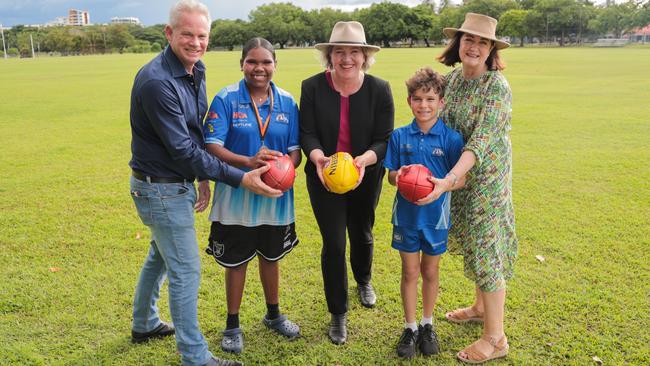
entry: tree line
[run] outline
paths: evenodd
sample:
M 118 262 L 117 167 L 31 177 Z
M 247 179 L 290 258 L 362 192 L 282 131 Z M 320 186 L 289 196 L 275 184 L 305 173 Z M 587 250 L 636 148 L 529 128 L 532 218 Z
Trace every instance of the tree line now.
M 596 5 L 588 0 L 463 0 L 462 4 L 454 5 L 448 0 L 424 0 L 421 4 L 412 8 L 399 3 L 383 2 L 349 12 L 328 8 L 307 11 L 290 3 L 271 3 L 259 6 L 250 12 L 247 20 L 215 20 L 212 24 L 210 48 L 223 48 L 231 50 L 243 44 L 253 36 L 261 36 L 283 48 L 287 46 L 302 47 L 327 40 L 334 24 L 341 20 L 356 20 L 364 24 L 368 41 L 385 47 L 400 45 L 412 46 L 416 44 L 428 46 L 444 41 L 443 27 L 459 27 L 468 11 L 489 15 L 499 20 L 498 35 L 509 37 L 521 46 L 531 42 L 555 43 L 563 46 L 568 43 L 578 44 L 606 36 L 618 38 L 626 32 L 650 24 L 650 0 L 629 0 L 624 3 L 616 4 L 612 1 L 605 5 Z M 146 27 L 120 24 L 114 25 L 39 27 L 16 26 L 5 32 L 5 41 L 10 55 L 31 56 L 32 39 L 36 52 L 56 52 L 64 55 L 75 54 L 159 52 L 167 43 L 161 24 Z

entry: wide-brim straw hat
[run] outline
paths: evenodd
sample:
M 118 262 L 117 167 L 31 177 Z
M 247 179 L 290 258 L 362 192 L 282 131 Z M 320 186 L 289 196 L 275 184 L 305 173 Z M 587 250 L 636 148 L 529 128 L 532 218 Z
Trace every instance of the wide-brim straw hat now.
M 330 36 L 329 42 L 325 43 L 319 43 L 315 45 L 315 48 L 320 51 L 324 51 L 330 46 L 346 46 L 366 48 L 370 53 L 375 53 L 379 51 L 381 47 L 367 44 L 364 29 L 362 24 L 356 21 L 339 21 L 334 26 Z
M 494 41 L 497 49 L 503 49 L 508 48 L 511 44 L 498 39 L 496 35 L 497 20 L 491 17 L 485 15 L 473 13 L 467 13 L 464 21 L 460 28 L 444 28 L 443 33 L 449 38 L 453 38 L 457 32 L 461 32 L 474 35 Z

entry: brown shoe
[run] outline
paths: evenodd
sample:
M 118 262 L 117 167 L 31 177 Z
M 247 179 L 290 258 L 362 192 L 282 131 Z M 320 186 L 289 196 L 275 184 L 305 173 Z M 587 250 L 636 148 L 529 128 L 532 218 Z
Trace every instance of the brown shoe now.
M 504 357 L 508 354 L 509 348 L 505 334 L 499 339 L 487 335 L 483 335 L 479 340 L 457 353 L 457 357 L 460 361 L 471 364 L 480 364 L 495 359 Z M 493 347 L 493 351 L 489 354 L 485 354 L 477 349 L 477 342 L 488 342 Z
M 469 322 L 483 322 L 484 314 L 478 312 L 469 307 L 463 308 L 454 310 L 445 314 L 445 318 L 449 321 L 453 323 L 461 324 Z

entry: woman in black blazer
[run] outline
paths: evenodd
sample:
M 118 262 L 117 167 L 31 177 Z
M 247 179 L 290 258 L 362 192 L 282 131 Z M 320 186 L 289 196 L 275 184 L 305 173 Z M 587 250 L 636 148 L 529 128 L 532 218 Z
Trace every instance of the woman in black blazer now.
M 357 22 L 339 22 L 334 26 L 329 42 L 315 45 L 321 54 L 326 71 L 315 75 L 303 81 L 300 102 L 300 144 L 308 160 L 305 169 L 308 190 L 313 211 L 319 226 L 323 242 L 321 261 L 325 293 L 329 312 L 333 315 L 328 334 L 334 344 L 344 344 L 347 337 L 346 323 L 347 303 L 347 273 L 345 257 L 346 243 L 346 230 L 350 241 L 350 259 L 361 303 L 367 307 L 374 307 L 376 297 L 370 282 L 373 251 L 373 229 L 376 207 L 381 191 L 384 169 L 382 163 L 394 122 L 394 104 L 389 84 L 385 81 L 364 73 L 374 61 L 373 56 L 380 48 L 366 44 L 363 26 Z M 344 194 L 337 194 L 330 192 L 323 180 L 322 171 L 329 161 L 328 157 L 338 151 L 345 151 L 351 154 L 360 173 L 356 189 Z

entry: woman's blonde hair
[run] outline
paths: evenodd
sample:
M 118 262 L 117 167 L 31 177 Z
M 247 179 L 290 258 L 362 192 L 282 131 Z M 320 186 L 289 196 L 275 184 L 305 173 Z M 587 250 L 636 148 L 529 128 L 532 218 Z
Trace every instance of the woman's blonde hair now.
M 354 46 L 334 46 L 330 45 L 321 50 L 318 55 L 320 63 L 327 69 L 331 69 L 332 65 L 331 58 L 331 54 L 334 47 L 356 47 Z M 362 70 L 365 72 L 375 63 L 374 52 L 370 52 L 367 47 L 359 47 L 362 51 L 364 55 L 365 60 L 362 66 Z

